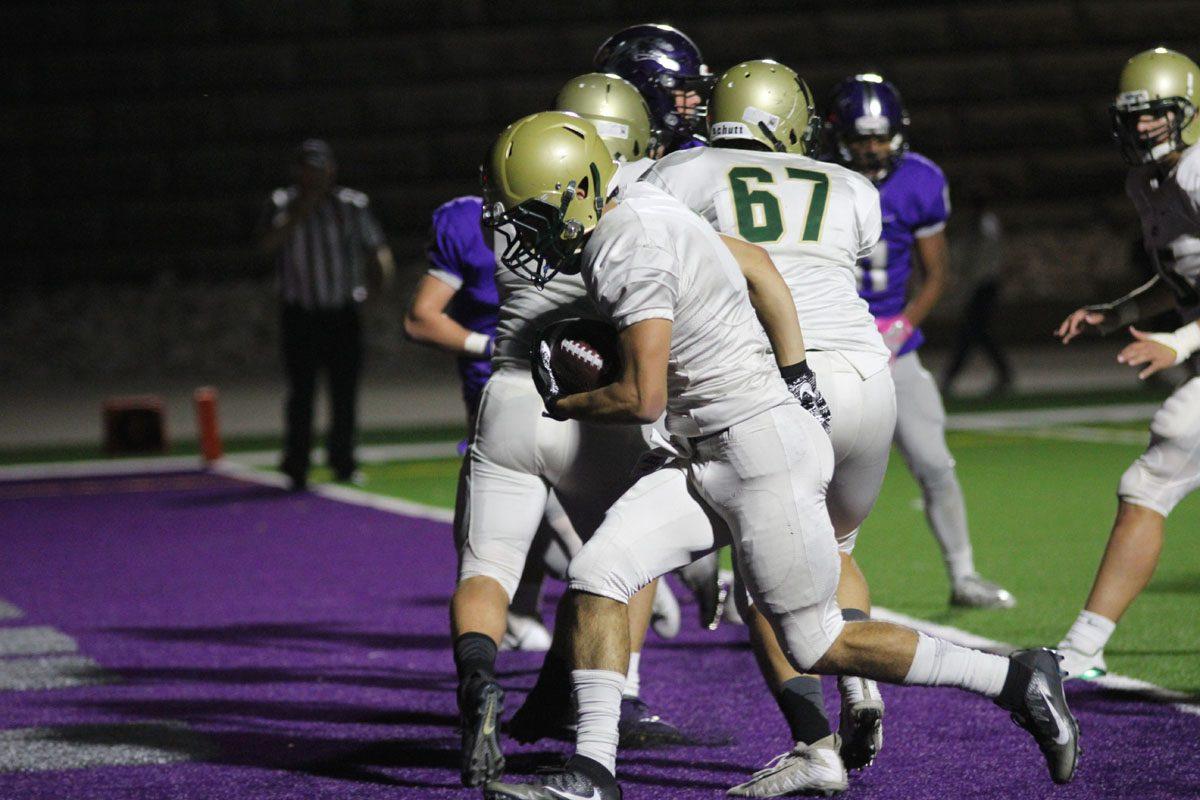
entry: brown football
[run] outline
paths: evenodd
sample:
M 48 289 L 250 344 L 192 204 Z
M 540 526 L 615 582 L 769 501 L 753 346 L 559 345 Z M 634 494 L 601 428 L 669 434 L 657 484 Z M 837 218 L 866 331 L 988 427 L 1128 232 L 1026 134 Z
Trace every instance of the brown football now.
M 595 320 L 573 319 L 557 323 L 543 331 L 542 338 L 551 345 L 550 367 L 563 395 L 590 391 L 613 382 L 620 375 L 620 351 L 617 331 L 609 324 Z

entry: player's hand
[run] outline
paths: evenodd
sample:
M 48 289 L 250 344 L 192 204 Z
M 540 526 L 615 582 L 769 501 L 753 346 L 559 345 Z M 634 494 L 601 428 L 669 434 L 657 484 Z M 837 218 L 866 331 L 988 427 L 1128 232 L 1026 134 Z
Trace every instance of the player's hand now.
M 531 354 L 531 368 L 533 381 L 546 407 L 546 414 L 552 418 L 562 420 L 566 418 L 557 414 L 555 407 L 558 401 L 563 395 L 551 368 L 551 345 L 544 340 L 538 340 Z
M 831 432 L 831 411 L 827 402 L 817 387 L 816 377 L 807 363 L 803 361 L 797 364 L 781 368 L 780 372 L 789 391 L 799 401 L 802 406 L 820 422 L 827 434 Z
M 1102 325 L 1108 321 L 1113 312 L 1092 306 L 1078 309 L 1065 319 L 1054 334 L 1061 339 L 1064 345 L 1081 334 L 1087 332 L 1099 332 Z
M 1175 350 L 1166 345 L 1151 339 L 1149 335 L 1131 326 L 1129 330 L 1135 341 L 1121 350 L 1117 357 L 1118 362 L 1136 367 L 1146 365 L 1138 374 L 1139 379 L 1143 380 L 1160 371 L 1176 364 L 1177 354 Z
M 914 331 L 914 327 L 909 319 L 904 314 L 887 317 L 876 318 L 876 324 L 886 346 L 891 354 L 891 360 L 894 361 L 903 346 L 911 337 Z

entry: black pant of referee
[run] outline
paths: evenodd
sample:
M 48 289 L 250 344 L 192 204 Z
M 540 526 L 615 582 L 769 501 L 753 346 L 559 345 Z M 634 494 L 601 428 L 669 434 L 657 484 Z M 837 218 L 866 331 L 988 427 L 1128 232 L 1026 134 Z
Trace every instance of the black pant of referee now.
M 357 467 L 355 458 L 356 418 L 358 384 L 362 363 L 362 340 L 360 316 L 357 305 L 333 309 L 311 309 L 285 304 L 282 309 L 282 351 L 288 386 L 285 447 L 281 470 L 290 478 L 295 489 L 306 487 L 312 446 L 313 413 L 317 374 L 323 368 L 327 373 L 329 382 L 330 424 L 326 442 L 329 465 L 338 481 L 351 480 Z

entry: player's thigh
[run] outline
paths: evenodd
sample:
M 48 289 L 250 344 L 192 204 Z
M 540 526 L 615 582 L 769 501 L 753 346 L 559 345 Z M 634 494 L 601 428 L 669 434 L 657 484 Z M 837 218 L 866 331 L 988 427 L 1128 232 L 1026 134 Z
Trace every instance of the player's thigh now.
M 698 443 L 691 476 L 701 497 L 727 522 L 747 588 L 760 608 L 783 614 L 819 602 L 835 593 L 839 563 L 833 530 L 825 503 L 825 493 L 833 468 L 832 448 L 820 424 L 797 404 L 789 403 L 737 424 L 722 433 Z
M 871 510 L 880 491 L 892 444 L 896 418 L 895 392 L 889 370 L 881 369 L 865 379 L 849 360 L 838 353 L 817 351 L 810 353 L 809 360 L 818 377 L 818 384 L 830 405 L 832 420 L 831 438 L 835 464 L 826 499 L 829 514 L 840 544 L 853 535 Z
M 648 449 L 640 427 L 632 425 L 599 425 L 576 423 L 570 437 L 561 439 L 556 447 L 543 447 L 546 475 L 581 540 L 587 541 L 604 520 L 607 511 L 634 483 L 634 468 Z
M 691 562 L 716 546 L 721 526 L 693 493 L 683 467 L 669 466 L 643 477 L 635 483 L 608 509 L 603 522 L 572 560 L 568 571 L 571 588 L 626 602 L 636 592 L 655 578 Z
M 1120 498 L 1127 502 L 1151 509 L 1165 516 L 1185 497 L 1200 486 L 1200 378 L 1193 378 L 1175 391 L 1156 413 L 1151 423 L 1151 441 L 1147 449 L 1122 476 L 1118 491 Z
M 922 365 L 915 351 L 899 358 L 894 364 L 892 374 L 895 387 L 896 409 L 895 441 L 910 469 L 919 479 L 953 469 L 954 461 L 945 442 L 946 412 L 936 383 L 931 374 Z

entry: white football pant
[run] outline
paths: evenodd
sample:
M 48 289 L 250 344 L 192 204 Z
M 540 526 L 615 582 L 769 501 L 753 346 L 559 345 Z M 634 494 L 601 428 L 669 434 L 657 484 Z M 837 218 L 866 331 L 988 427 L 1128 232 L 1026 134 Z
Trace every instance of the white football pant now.
M 1178 388 L 1155 414 L 1150 425 L 1151 441 L 1145 452 L 1129 467 L 1120 480 L 1117 496 L 1125 502 L 1147 508 L 1167 516 L 1182 499 L 1200 486 L 1200 378 L 1193 378 Z

